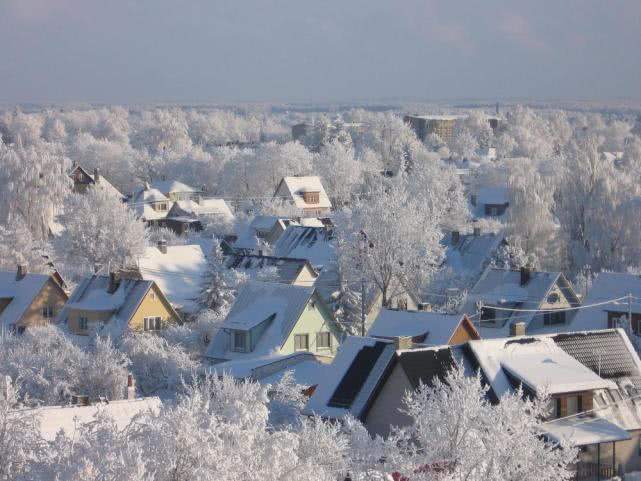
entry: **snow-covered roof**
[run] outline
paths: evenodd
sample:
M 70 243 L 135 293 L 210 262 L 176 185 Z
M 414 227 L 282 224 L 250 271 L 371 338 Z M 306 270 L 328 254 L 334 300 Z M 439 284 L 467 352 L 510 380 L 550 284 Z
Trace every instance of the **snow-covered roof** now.
M 98 180 L 96 183 L 96 175 L 90 173 L 80 165 L 75 165 L 71 171 L 69 175 L 72 176 L 76 170 L 80 170 L 92 181 L 94 186 L 98 188 L 103 189 L 110 193 L 123 201 L 126 197 L 110 182 L 99 172 Z
M 315 207 L 331 209 L 331 203 L 322 184 L 320 177 L 316 176 L 293 176 L 291 177 L 284 177 L 279 185 L 276 192 L 278 193 L 280 186 L 284 184 L 290 195 L 290 200 L 292 200 L 297 208 Z M 303 192 L 319 192 L 319 203 L 309 204 L 304 201 Z
M 206 357 L 218 359 L 234 359 L 252 356 L 257 357 L 269 355 L 276 355 L 300 317 L 307 304 L 314 293 L 314 287 L 303 287 L 275 282 L 269 282 L 249 281 L 241 288 L 227 317 L 214 337 L 206 353 Z M 247 331 L 266 321 L 267 327 L 251 353 L 232 352 L 228 343 L 228 335 L 226 331 L 230 329 Z
M 197 244 L 190 245 L 167 246 L 165 254 L 156 246 L 147 247 L 143 256 L 138 259 L 138 267 L 143 279 L 154 281 L 172 304 L 176 307 L 186 312 L 195 312 L 198 308 L 197 300 L 200 294 L 208 267 L 208 262 L 201 246 Z
M 219 199 L 210 198 L 206 199 L 202 199 L 197 202 L 193 200 L 182 200 L 175 202 L 168 216 L 172 217 L 175 211 L 180 211 L 180 215 L 209 216 L 214 216 L 219 217 L 221 220 L 230 221 L 234 220 L 234 215 L 224 199 Z
M 252 250 L 258 247 L 256 238 L 259 237 L 264 238 L 274 228 L 277 223 L 281 223 L 284 229 L 286 229 L 288 225 L 297 224 L 295 221 L 284 217 L 259 215 L 254 217 L 249 225 L 241 229 L 237 234 L 237 238 L 233 244 L 234 249 L 243 250 Z
M 464 119 L 468 116 L 452 114 L 451 115 L 435 114 L 423 114 L 421 115 L 408 115 L 408 117 L 416 118 L 426 120 L 439 120 L 452 121 Z
M 72 405 L 64 406 L 48 406 L 24 410 L 19 412 L 27 412 L 38 418 L 40 425 L 40 433 L 46 441 L 54 441 L 58 432 L 62 431 L 68 437 L 73 437 L 79 425 L 83 425 L 94 421 L 97 415 L 105 415 L 111 418 L 119 429 L 124 429 L 136 415 L 148 411 L 158 414 L 162 403 L 158 397 L 148 397 L 136 399 L 100 402 L 87 406 Z
M 287 371 L 291 372 L 296 383 L 308 387 L 318 384 L 329 370 L 331 365 L 317 359 L 313 354 L 305 352 L 283 355 L 272 355 L 242 359 L 236 359 L 216 364 L 206 369 L 207 373 L 215 373 L 219 375 L 226 374 L 239 379 L 246 379 L 250 378 L 263 384 L 276 384 Z
M 586 415 L 582 415 L 575 417 L 555 420 L 547 422 L 543 425 L 547 437 L 553 441 L 558 442 L 568 442 L 578 447 L 602 443 L 626 440 L 632 439 L 630 435 L 626 430 L 603 418 Z
M 625 273 L 601 272 L 595 278 L 584 300 L 583 305 L 597 304 L 624 297 L 630 294 L 635 297 L 629 304 L 627 299 L 578 310 L 571 323 L 571 329 L 578 330 L 602 329 L 607 327 L 607 318 L 605 314 L 609 311 L 627 313 L 629 308 L 634 313 L 641 313 L 641 276 Z
M 347 336 L 340 345 L 326 377 L 319 384 L 303 410 L 303 414 L 310 415 L 317 415 L 332 418 L 340 418 L 348 414 L 359 417 L 377 386 L 380 378 L 395 354 L 395 346 L 393 342 L 385 340 L 368 337 Z M 332 403 L 332 399 L 344 378 L 350 369 L 362 371 L 363 383 L 359 386 L 352 386 L 358 391 L 349 405 L 339 405 Z M 365 349 L 378 355 L 368 357 L 368 362 L 352 367 L 357 361 L 359 354 Z
M 7 306 L 0 311 L 0 326 L 7 326 L 18 323 L 35 298 L 50 278 L 50 275 L 29 273 L 20 279 L 16 276 L 16 271 L 0 271 L 0 300 L 11 299 Z
M 616 388 L 616 384 L 611 381 L 603 379 L 556 344 L 552 336 L 523 336 L 514 338 L 488 339 L 469 341 L 468 345 L 493 392 L 499 398 L 514 389 L 514 382 L 521 383 L 536 395 L 547 390 L 549 394 L 556 394 L 606 388 Z
M 179 181 L 173 180 L 161 180 L 152 182 L 151 187 L 159 191 L 164 194 L 177 193 L 194 193 L 201 192 L 201 189 L 194 188 Z
M 280 257 L 285 257 L 307 259 L 315 268 L 320 269 L 335 262 L 337 255 L 333 236 L 331 231 L 322 227 L 307 227 L 294 225 L 290 225 L 280 237 L 274 246 L 274 255 Z
M 400 337 L 418 337 L 425 336 L 424 340 L 417 341 L 421 344 L 440 345 L 448 344 L 457 327 L 463 322 L 464 314 L 449 314 L 421 311 L 409 311 L 386 309 L 381 310 L 368 332 L 368 336 L 385 338 Z
M 296 280 L 304 269 L 308 269 L 311 275 L 315 277 L 316 273 L 310 263 L 305 259 L 300 259 L 270 256 L 250 255 L 237 254 L 229 256 L 226 262 L 226 267 L 246 272 L 250 278 L 255 278 L 260 271 L 266 268 L 275 268 L 280 282 L 292 284 Z
M 506 186 L 486 186 L 478 188 L 477 199 L 477 204 L 488 205 L 500 205 L 504 204 L 509 203 L 509 199 L 508 190 Z
M 130 205 L 138 216 L 146 220 L 155 220 L 165 218 L 170 208 L 171 201 L 161 192 L 159 190 L 151 188 L 144 188 L 136 192 L 130 201 Z M 157 211 L 153 209 L 152 204 L 165 201 L 167 204 L 167 211 Z

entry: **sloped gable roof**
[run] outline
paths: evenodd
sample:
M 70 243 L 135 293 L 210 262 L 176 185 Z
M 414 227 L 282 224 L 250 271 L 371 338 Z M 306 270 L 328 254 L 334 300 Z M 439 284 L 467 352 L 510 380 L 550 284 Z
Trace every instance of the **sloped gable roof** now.
M 292 176 L 290 177 L 284 177 L 277 188 L 275 196 L 277 195 L 280 189 L 283 184 L 289 193 L 290 198 L 294 203 L 297 208 L 307 208 L 314 207 L 331 209 L 331 203 L 322 184 L 320 177 L 316 176 Z M 304 201 L 303 192 L 319 192 L 319 203 L 308 204 Z
M 283 282 L 291 284 L 296 280 L 301 272 L 306 268 L 314 275 L 316 274 L 310 263 L 305 259 L 301 259 L 271 256 L 250 255 L 236 254 L 228 257 L 226 261 L 226 266 L 231 269 L 241 270 L 246 272 L 253 278 L 257 272 L 263 269 L 272 267 L 277 270 L 279 280 Z
M 177 193 L 194 193 L 201 192 L 201 190 L 190 186 L 179 181 L 173 180 L 159 180 L 151 183 L 151 187 L 159 191 L 164 194 Z
M 2 271 L 0 274 L 0 299 L 11 299 L 7 306 L 0 313 L 0 325 L 7 327 L 9 325 L 18 323 L 26 311 L 51 277 L 45 274 L 41 274 L 27 273 L 22 279 L 18 280 L 15 272 Z

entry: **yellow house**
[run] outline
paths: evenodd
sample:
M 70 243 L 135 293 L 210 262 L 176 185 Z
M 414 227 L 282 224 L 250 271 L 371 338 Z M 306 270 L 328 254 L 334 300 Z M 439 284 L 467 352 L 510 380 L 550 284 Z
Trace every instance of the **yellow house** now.
M 78 335 L 88 335 L 100 331 L 116 336 L 126 331 L 157 331 L 182 320 L 154 281 L 121 277 L 117 274 L 113 273 L 108 276 L 94 275 L 83 280 L 75 290 L 59 316 L 58 322 L 67 325 L 71 332 Z
M 52 321 L 62 309 L 68 297 L 53 275 L 28 273 L 26 266 L 20 265 L 15 272 L 0 271 L 0 325 L 4 329 L 20 332 L 28 327 L 47 324 Z

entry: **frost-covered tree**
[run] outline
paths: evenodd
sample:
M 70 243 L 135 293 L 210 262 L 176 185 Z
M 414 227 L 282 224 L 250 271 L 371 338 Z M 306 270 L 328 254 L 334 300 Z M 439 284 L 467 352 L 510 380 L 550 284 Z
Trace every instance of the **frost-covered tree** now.
M 111 399 L 121 399 L 126 385 L 128 360 L 119 352 L 114 349 L 109 339 L 97 339 L 95 343 L 83 349 L 73 344 L 57 326 L 46 326 L 27 329 L 21 336 L 4 336 L 1 341 L 0 358 L 0 375 L 5 375 L 20 380 L 20 397 L 32 404 L 57 405 L 67 403 L 72 394 L 85 394 L 94 399 L 102 396 Z
M 440 243 L 442 235 L 436 213 L 430 210 L 428 205 L 411 195 L 403 179 L 386 185 L 381 184 L 369 192 L 367 196 L 354 202 L 351 209 L 347 209 L 337 217 L 337 234 L 341 266 L 351 279 L 358 279 L 362 269 L 370 283 L 371 281 L 381 293 L 383 304 L 386 305 L 406 287 L 422 285 L 436 268 L 443 254 L 443 248 Z
M 75 263 L 82 263 L 86 270 L 92 270 L 96 265 L 114 268 L 130 266 L 139 256 L 143 255 L 146 244 L 147 233 L 144 224 L 127 206 L 105 189 L 89 188 L 85 194 L 74 194 L 68 197 L 63 218 L 65 230 L 58 241 L 59 256 Z
M 215 239 L 209 259 L 208 274 L 201 295 L 201 302 L 208 308 L 223 315 L 229 310 L 235 299 L 237 285 L 246 277 L 232 269 L 228 269 L 225 264 L 226 260 L 219 240 Z
M 487 387 L 481 381 L 480 376 L 466 377 L 462 368 L 455 369 L 442 381 L 435 377 L 432 388 L 422 384 L 417 391 L 407 393 L 405 398 L 406 412 L 412 419 L 412 424 L 398 433 L 396 441 L 400 448 L 396 455 L 389 455 L 390 463 L 398 466 L 398 472 L 417 480 L 450 479 L 464 479 L 472 481 L 554 481 L 571 479 L 574 474 L 571 468 L 578 451 L 570 446 L 562 446 L 546 441 L 541 435 L 545 429 L 543 423 L 549 408 L 548 399 L 524 400 L 520 391 L 503 396 L 495 406 L 487 400 Z
M 26 265 L 29 272 L 43 273 L 47 273 L 51 270 L 43 256 L 48 253 L 48 245 L 34 238 L 27 224 L 18 214 L 17 216 L 11 216 L 6 224 L 0 224 L 0 270 L 10 271 L 15 269 L 18 264 Z
M 316 160 L 316 167 L 315 172 L 321 175 L 324 186 L 335 208 L 337 208 L 348 203 L 357 190 L 362 181 L 363 170 L 365 169 L 365 165 L 360 161 L 355 158 L 354 150 L 350 147 L 345 145 L 337 140 L 335 140 L 323 146 Z
M 467 128 L 464 127 L 459 129 L 454 136 L 449 146 L 451 151 L 457 156 L 462 159 L 470 159 L 474 157 L 479 147 L 479 142 Z
M 18 398 L 18 390 L 9 377 L 1 376 L 0 382 L 0 481 L 10 481 L 18 479 L 33 479 L 32 469 L 37 462 L 45 456 L 46 446 L 40 435 L 39 421 L 29 410 L 24 410 Z
M 25 221 L 35 239 L 40 240 L 45 240 L 49 233 L 49 227 L 57 209 L 61 207 L 64 199 L 70 190 L 72 183 L 66 172 L 70 165 L 69 161 L 53 148 L 42 144 L 26 147 L 21 145 L 7 146 L 0 143 L 0 222 L 6 223 L 11 215 L 20 215 Z

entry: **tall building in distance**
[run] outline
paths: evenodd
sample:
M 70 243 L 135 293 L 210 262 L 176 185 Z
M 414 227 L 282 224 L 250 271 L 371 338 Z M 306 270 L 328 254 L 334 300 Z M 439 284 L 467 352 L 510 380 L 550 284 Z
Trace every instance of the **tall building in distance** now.
M 404 122 L 410 125 L 415 132 L 418 138 L 423 142 L 431 134 L 436 133 L 444 142 L 448 143 L 452 140 L 454 133 L 454 129 L 456 121 L 465 117 L 454 115 L 405 115 Z

